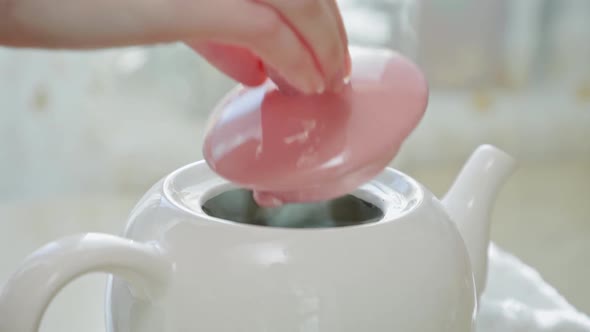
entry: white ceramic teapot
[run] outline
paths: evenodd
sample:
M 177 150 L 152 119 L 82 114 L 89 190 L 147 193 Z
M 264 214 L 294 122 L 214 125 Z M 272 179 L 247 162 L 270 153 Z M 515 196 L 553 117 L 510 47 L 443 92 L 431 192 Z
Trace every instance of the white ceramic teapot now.
M 489 237 L 489 215 L 497 192 L 514 167 L 513 158 L 494 147 L 485 145 L 478 148 L 468 161 L 442 203 L 432 193 L 408 176 L 389 168 L 348 196 L 329 202 L 295 205 L 265 210 L 253 204 L 249 193 L 236 188 L 214 174 L 203 161 L 179 169 L 158 182 L 141 200 L 132 212 L 123 237 L 104 234 L 79 234 L 52 242 L 34 252 L 7 281 L 0 292 L 0 332 L 37 332 L 44 311 L 54 295 L 71 280 L 85 273 L 100 271 L 110 273 L 106 299 L 108 332 L 258 331 L 307 332 L 389 331 L 420 332 L 470 332 L 474 330 L 479 296 L 485 286 Z

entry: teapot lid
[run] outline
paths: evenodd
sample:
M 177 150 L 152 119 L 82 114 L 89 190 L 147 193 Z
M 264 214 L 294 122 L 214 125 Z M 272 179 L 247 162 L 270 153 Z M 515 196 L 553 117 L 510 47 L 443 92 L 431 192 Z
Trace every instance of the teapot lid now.
M 213 112 L 206 133 L 203 150 L 204 157 L 211 169 L 220 176 L 240 186 L 254 191 L 254 196 L 259 205 L 274 206 L 284 203 L 311 202 L 336 198 L 350 192 L 375 176 L 385 168 L 397 153 L 402 143 L 420 121 L 427 105 L 428 95 L 427 83 L 419 68 L 408 59 L 393 51 L 362 48 L 351 48 L 352 70 L 349 84 L 339 93 L 326 93 L 315 95 L 284 93 L 269 79 L 261 86 L 252 88 L 240 87 L 229 93 Z

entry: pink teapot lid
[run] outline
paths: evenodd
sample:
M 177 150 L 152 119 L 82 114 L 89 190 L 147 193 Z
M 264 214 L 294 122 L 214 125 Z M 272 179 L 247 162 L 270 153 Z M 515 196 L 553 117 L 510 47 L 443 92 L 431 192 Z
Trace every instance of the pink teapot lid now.
M 203 153 L 208 165 L 220 176 L 242 187 L 252 189 L 257 203 L 266 206 L 276 206 L 288 203 L 310 202 L 331 199 L 347 194 L 374 177 L 386 167 L 396 155 L 401 145 L 421 120 L 428 103 L 428 85 L 420 69 L 407 58 L 390 50 L 358 48 L 351 48 L 352 69 L 350 81 L 341 92 L 312 95 L 285 93 L 270 79 L 260 86 L 251 88 L 240 86 L 228 94 L 214 110 L 206 132 Z

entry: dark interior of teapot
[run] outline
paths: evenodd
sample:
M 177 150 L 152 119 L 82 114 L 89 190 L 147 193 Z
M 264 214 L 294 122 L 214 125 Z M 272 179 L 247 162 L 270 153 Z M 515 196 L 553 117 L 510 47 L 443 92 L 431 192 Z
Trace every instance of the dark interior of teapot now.
M 346 195 L 332 200 L 314 203 L 294 204 L 288 204 L 280 207 L 270 208 L 261 207 L 255 202 L 251 191 L 243 189 L 233 189 L 222 193 L 207 200 L 202 206 L 203 211 L 210 216 L 239 223 L 272 227 L 297 228 L 321 228 L 351 226 L 371 223 L 379 221 L 383 216 L 382 210 L 375 205 L 352 195 Z

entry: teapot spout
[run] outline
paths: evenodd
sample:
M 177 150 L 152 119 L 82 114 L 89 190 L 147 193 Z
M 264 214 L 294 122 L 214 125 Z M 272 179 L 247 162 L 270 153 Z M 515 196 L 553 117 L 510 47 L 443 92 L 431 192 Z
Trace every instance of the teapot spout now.
M 475 150 L 466 163 L 442 201 L 450 217 L 455 222 L 467 248 L 473 270 L 478 302 L 486 285 L 488 262 L 488 248 L 490 240 L 490 229 L 491 215 L 497 194 L 504 183 L 515 168 L 515 160 L 510 156 L 492 145 L 482 145 Z

